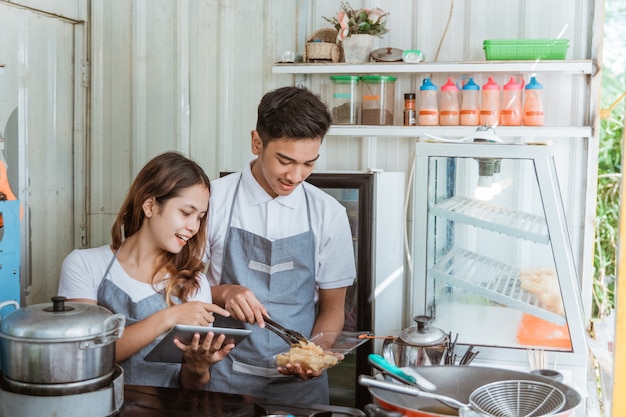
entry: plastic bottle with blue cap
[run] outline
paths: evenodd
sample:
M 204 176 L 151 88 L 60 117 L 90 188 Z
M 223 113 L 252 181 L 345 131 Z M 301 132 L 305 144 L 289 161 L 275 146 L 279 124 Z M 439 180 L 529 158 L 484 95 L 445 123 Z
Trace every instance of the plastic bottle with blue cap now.
M 419 111 L 418 120 L 419 125 L 426 126 L 436 126 L 439 122 L 439 114 L 437 96 L 437 86 L 431 82 L 430 78 L 425 78 L 422 82 L 420 89 Z
M 475 126 L 479 125 L 480 101 L 480 88 L 474 81 L 471 76 L 462 88 L 462 99 L 460 111 L 460 124 L 464 126 Z
M 535 77 L 531 77 L 530 81 L 525 88 L 525 99 L 523 113 L 523 124 L 526 126 L 544 126 L 544 114 L 542 93 L 543 91 L 543 85 L 538 82 Z

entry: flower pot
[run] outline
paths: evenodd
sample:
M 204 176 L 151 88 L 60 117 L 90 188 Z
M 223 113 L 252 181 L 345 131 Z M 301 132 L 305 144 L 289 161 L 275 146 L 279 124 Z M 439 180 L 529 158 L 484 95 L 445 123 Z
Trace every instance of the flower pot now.
M 341 41 L 344 53 L 344 61 L 347 63 L 361 63 L 369 61 L 371 51 L 373 50 L 375 35 L 363 34 L 353 34 Z

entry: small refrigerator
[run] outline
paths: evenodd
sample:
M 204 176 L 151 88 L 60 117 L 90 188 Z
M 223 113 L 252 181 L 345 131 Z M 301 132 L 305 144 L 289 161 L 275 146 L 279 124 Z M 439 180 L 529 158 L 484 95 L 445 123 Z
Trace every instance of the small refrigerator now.
M 345 323 L 344 330 L 374 335 L 398 335 L 402 328 L 405 283 L 404 276 L 404 246 L 406 226 L 404 209 L 405 189 L 405 174 L 401 172 L 368 171 L 364 172 L 328 172 L 320 171 L 312 174 L 307 181 L 333 196 L 346 208 L 352 230 L 357 276 L 355 284 L 348 289 L 345 307 Z M 328 370 L 331 404 L 336 405 L 361 408 L 372 400 L 367 388 L 359 385 L 357 379 L 360 374 L 372 375 L 372 370 L 367 360 L 369 353 L 381 353 L 381 343 L 376 339 L 369 340 L 351 353 L 338 365 Z

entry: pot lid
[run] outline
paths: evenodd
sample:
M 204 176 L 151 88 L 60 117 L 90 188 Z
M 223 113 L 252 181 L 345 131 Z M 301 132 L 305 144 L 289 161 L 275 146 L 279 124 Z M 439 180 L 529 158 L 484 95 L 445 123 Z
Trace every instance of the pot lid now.
M 422 315 L 413 317 L 416 325 L 403 330 L 400 337 L 405 343 L 416 346 L 431 346 L 443 343 L 446 339 L 446 334 L 441 329 L 434 327 L 430 327 L 431 317 Z
M 116 321 L 104 321 L 113 315 L 108 309 L 94 304 L 71 302 L 65 302 L 65 297 L 52 297 L 52 303 L 37 304 L 19 309 L 5 316 L 0 323 L 0 336 L 5 335 L 19 338 L 38 339 L 48 339 L 79 340 L 100 335 L 116 328 Z
M 372 51 L 371 56 L 374 60 L 379 61 L 389 62 L 402 61 L 403 50 L 401 49 L 389 47 L 381 48 Z

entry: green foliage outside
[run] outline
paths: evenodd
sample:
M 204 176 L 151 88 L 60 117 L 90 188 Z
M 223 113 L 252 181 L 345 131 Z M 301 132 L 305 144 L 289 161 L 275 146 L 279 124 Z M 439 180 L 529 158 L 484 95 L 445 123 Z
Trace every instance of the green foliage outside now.
M 614 108 L 608 118 L 602 118 L 601 123 L 598 168 L 598 189 L 595 227 L 594 276 L 594 294 L 593 317 L 605 318 L 615 306 L 614 293 L 615 288 L 620 196 L 620 186 L 622 174 L 622 143 L 624 123 L 625 104 L 626 100 L 622 100 Z M 602 109 L 608 109 L 626 89 L 624 58 L 623 50 L 626 45 L 624 34 L 626 18 L 626 4 L 620 0 L 605 0 L 605 30 L 602 69 Z

